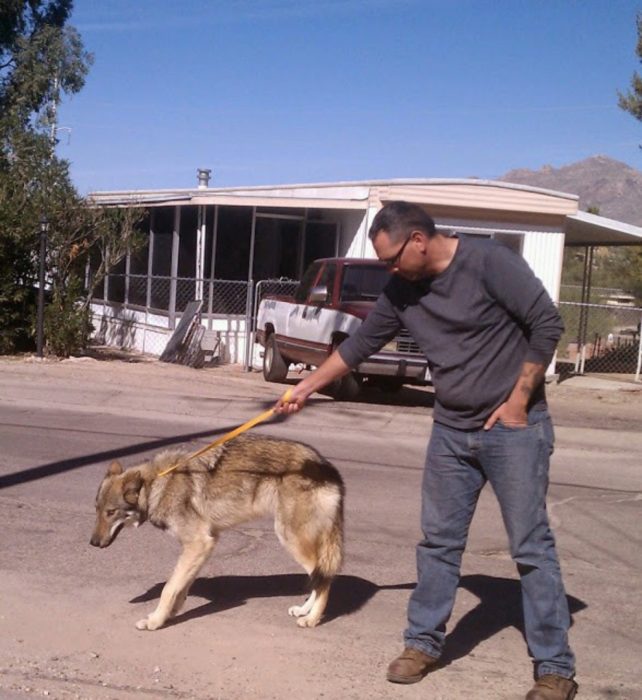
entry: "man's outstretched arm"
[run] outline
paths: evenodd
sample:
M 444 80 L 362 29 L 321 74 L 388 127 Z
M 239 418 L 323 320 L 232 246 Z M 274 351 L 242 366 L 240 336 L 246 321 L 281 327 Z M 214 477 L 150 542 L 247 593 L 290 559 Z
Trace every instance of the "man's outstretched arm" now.
M 282 414 L 289 414 L 297 412 L 304 406 L 307 399 L 311 394 L 352 371 L 336 350 L 318 368 L 293 387 L 288 394 L 286 402 L 282 396 L 275 405 L 276 412 Z

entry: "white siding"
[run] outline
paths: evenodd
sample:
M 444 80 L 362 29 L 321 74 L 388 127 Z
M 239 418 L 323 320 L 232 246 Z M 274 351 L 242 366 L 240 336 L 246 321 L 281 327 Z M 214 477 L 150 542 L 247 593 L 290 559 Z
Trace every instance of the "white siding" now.
M 366 212 L 363 210 L 336 210 L 324 212 L 324 222 L 333 222 L 339 224 L 339 232 L 338 255 L 344 257 L 351 257 L 355 248 L 360 245 L 361 237 L 361 233 L 366 221 Z
M 371 258 L 376 257 L 374 251 L 368 237 L 368 230 L 373 219 L 380 207 L 370 207 L 363 218 L 358 230 L 349 245 L 344 257 L 367 258 Z
M 563 256 L 564 234 L 560 232 L 555 233 L 545 232 L 527 232 L 524 236 L 522 254 L 537 276 L 542 282 L 553 300 L 557 302 L 559 298 L 561 276 Z

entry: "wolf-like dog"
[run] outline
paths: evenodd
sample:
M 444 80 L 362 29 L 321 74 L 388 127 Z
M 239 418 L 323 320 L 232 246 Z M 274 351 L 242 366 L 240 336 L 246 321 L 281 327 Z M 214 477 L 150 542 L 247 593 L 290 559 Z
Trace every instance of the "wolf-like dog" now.
M 135 624 L 139 630 L 157 630 L 182 607 L 190 587 L 213 549 L 221 531 L 267 513 L 274 514 L 275 531 L 280 542 L 309 575 L 311 592 L 304 605 L 289 607 L 289 612 L 301 627 L 313 627 L 318 624 L 326 607 L 331 583 L 342 563 L 344 485 L 338 470 L 311 447 L 301 443 L 265 436 L 241 436 L 188 462 L 182 463 L 191 453 L 185 450 L 168 450 L 141 464 L 124 470 L 119 462 L 112 462 L 99 488 L 96 499 L 96 522 L 90 542 L 93 546 L 108 547 L 125 525 L 137 526 L 147 521 L 177 537 L 183 548 L 173 573 L 163 588 L 158 605 L 152 613 Z M 161 472 L 177 464 L 178 468 L 162 477 Z

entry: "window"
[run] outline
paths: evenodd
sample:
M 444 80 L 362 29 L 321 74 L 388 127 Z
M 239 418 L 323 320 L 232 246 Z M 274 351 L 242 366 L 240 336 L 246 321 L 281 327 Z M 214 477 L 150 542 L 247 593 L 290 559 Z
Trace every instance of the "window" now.
M 341 286 L 341 301 L 371 301 L 378 298 L 383 289 L 390 278 L 390 274 L 384 266 L 380 265 L 366 266 L 368 265 L 354 265 L 345 267 Z
M 305 303 L 309 295 L 311 289 L 317 277 L 321 264 L 319 263 L 315 263 L 309 267 L 304 274 L 302 279 L 297 288 L 294 295 L 295 302 L 300 303 Z
M 326 264 L 318 280 L 314 286 L 322 286 L 326 287 L 328 294 L 328 300 L 332 297 L 336 274 L 336 264 Z

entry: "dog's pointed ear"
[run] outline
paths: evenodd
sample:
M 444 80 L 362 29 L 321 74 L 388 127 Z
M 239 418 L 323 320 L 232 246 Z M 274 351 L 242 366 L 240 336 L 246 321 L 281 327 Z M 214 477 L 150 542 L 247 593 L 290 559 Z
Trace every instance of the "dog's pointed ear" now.
M 116 476 L 122 474 L 123 470 L 123 466 L 117 459 L 111 462 L 107 472 L 107 476 Z
M 133 473 L 125 482 L 123 486 L 123 497 L 126 503 L 133 506 L 137 505 L 140 491 L 143 484 L 143 480 L 139 473 Z

